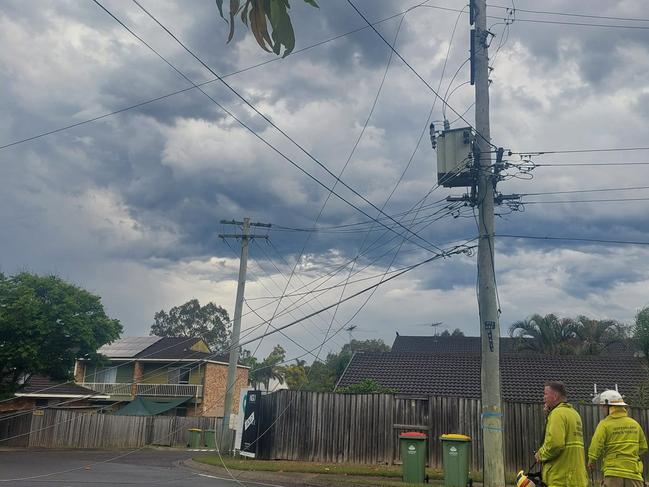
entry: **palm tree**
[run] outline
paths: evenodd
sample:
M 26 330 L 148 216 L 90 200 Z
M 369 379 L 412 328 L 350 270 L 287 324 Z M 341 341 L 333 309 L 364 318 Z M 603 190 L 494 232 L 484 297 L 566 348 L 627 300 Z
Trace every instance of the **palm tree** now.
M 606 351 L 611 345 L 615 344 L 622 343 L 626 337 L 626 330 L 622 325 L 613 320 L 597 320 L 581 315 L 576 318 L 576 334 L 579 341 L 578 350 L 580 354 L 589 355 L 599 355 Z
M 549 314 L 542 316 L 537 313 L 526 319 L 515 322 L 510 326 L 509 335 L 515 338 L 519 338 L 518 348 L 522 350 L 530 350 L 539 353 L 557 355 L 576 353 L 575 343 L 577 338 L 577 327 L 575 321 L 569 318 L 560 319 L 555 314 Z

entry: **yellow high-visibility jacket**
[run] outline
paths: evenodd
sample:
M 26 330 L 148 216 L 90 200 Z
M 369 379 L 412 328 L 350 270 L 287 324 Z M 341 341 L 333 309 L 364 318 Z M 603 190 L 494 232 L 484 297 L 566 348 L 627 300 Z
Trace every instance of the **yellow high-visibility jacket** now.
M 612 406 L 609 411 L 609 415 L 599 423 L 596 429 L 588 451 L 589 461 L 594 462 L 602 456 L 602 469 L 604 476 L 608 476 L 638 480 L 643 480 L 643 465 L 639 457 L 647 451 L 647 441 L 641 426 L 633 419 L 629 417 L 625 408 L 620 406 Z
M 538 451 L 542 464 L 542 480 L 550 487 L 587 487 L 588 479 L 585 464 L 585 455 L 582 422 L 578 413 L 568 403 L 560 403 L 547 416 L 544 442 Z

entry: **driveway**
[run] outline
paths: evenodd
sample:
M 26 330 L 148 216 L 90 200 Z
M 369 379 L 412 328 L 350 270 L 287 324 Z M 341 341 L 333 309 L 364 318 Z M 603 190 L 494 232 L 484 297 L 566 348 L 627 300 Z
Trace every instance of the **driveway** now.
M 199 472 L 182 466 L 181 462 L 197 454 L 192 452 L 145 449 L 137 451 L 95 451 L 73 450 L 58 451 L 50 450 L 22 450 L 0 451 L 0 486 L 41 487 L 49 486 L 58 487 L 111 487 L 140 485 L 145 486 L 184 487 L 231 487 L 240 484 L 219 475 Z M 269 485 L 280 487 L 276 484 L 267 484 L 245 480 L 245 484 L 251 487 Z

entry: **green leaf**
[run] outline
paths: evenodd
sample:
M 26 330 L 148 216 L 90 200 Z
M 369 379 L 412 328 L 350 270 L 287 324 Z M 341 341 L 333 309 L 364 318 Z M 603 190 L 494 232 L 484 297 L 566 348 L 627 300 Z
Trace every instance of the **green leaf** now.
M 273 47 L 273 51 L 279 56 L 282 44 L 284 47 L 284 52 L 283 57 L 287 56 L 291 53 L 295 46 L 295 37 L 294 32 L 288 12 L 288 2 L 284 0 L 273 0 L 271 4 L 270 18 L 273 31 L 272 38 L 274 42 Z

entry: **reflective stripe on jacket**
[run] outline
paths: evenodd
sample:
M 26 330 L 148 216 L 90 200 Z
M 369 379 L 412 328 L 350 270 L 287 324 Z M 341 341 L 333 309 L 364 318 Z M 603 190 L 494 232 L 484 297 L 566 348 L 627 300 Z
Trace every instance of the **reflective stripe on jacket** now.
M 542 480 L 550 487 L 587 487 L 588 481 L 585 465 L 585 454 L 583 437 L 582 422 L 578 413 L 568 403 L 559 403 L 549 414 L 547 418 L 544 441 L 538 451 L 542 464 Z
M 643 480 L 643 464 L 638 457 L 647 451 L 647 443 L 645 435 L 639 424 L 633 419 L 629 417 L 625 408 L 620 406 L 612 406 L 607 417 L 598 424 L 588 451 L 589 461 L 593 462 L 602 457 L 602 469 L 604 476 L 608 476 L 639 480 Z

